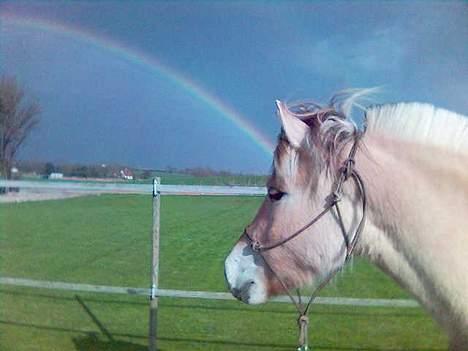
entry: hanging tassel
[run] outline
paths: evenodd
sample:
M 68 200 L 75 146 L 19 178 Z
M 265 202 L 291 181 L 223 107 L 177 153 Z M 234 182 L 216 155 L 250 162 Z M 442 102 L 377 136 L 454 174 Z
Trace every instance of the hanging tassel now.
M 308 325 L 309 321 L 308 316 L 304 315 L 301 315 L 298 320 L 299 330 L 300 330 L 299 339 L 299 345 L 300 345 L 297 349 L 297 351 L 307 351 L 309 350 L 308 343 Z

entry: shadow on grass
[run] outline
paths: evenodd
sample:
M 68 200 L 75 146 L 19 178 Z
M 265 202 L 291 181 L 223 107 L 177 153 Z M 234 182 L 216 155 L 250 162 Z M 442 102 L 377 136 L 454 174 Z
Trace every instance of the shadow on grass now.
M 174 308 L 215 311 L 224 311 L 258 313 L 269 313 L 291 315 L 297 315 L 293 307 L 286 304 L 280 303 L 266 307 L 248 306 L 236 301 L 226 301 L 226 304 L 230 303 L 231 305 L 226 305 L 220 306 L 219 301 L 213 302 L 213 300 L 202 301 L 194 299 L 194 303 L 187 303 L 179 304 L 167 301 L 168 299 L 175 300 L 171 298 L 164 297 L 160 299 L 160 308 Z M 353 306 L 339 306 L 331 305 L 329 310 L 325 310 L 327 305 L 318 305 L 312 305 L 311 315 L 319 315 L 356 316 L 376 316 L 375 310 L 370 310 L 366 311 L 366 307 L 361 306 L 353 308 Z M 386 312 L 378 314 L 380 318 L 419 318 L 424 319 L 429 317 L 423 312 L 421 308 L 415 308 L 395 307 L 392 312 Z M 43 293 L 37 293 L 0 289 L 0 294 L 5 294 L 17 296 L 22 296 L 45 299 L 68 301 L 76 301 L 76 297 L 69 297 Z M 129 301 L 107 298 L 97 298 L 87 296 L 85 301 L 93 303 L 140 306 L 144 307 L 149 306 L 149 302 L 137 301 Z M 218 304 L 215 306 L 207 305 L 211 302 Z M 383 307 L 375 307 L 383 310 L 391 308 Z M 336 308 L 341 309 L 336 312 Z M 345 308 L 346 311 L 340 310 Z M 238 305 L 232 305 L 234 303 Z
M 0 320 L 0 324 L 31 329 L 58 332 L 80 334 L 89 335 L 94 334 L 95 336 L 100 334 L 95 332 L 91 332 L 88 330 L 73 328 L 67 328 L 54 326 L 20 322 L 16 321 L 6 320 Z M 112 333 L 113 336 L 120 337 L 131 338 L 146 339 L 148 335 L 142 335 L 119 333 Z
M 313 305 L 310 314 L 312 316 L 345 316 L 366 317 L 370 316 L 375 317 L 376 315 L 380 318 L 419 318 L 423 319 L 430 318 L 419 308 L 396 307 L 392 309 L 398 309 L 398 312 L 384 312 L 376 314 L 375 310 L 371 310 L 365 311 L 366 308 L 391 309 L 388 307 L 374 307 L 338 305 L 318 305 Z M 183 304 L 179 305 L 171 303 L 161 302 L 160 305 L 162 308 L 185 309 L 224 311 L 240 312 L 259 313 L 264 313 L 283 314 L 293 316 L 297 316 L 297 311 L 294 310 L 292 305 L 288 307 L 284 306 L 284 308 L 291 308 L 288 310 L 281 310 L 274 307 L 266 308 L 264 307 L 239 305 L 239 307 L 225 306 L 211 306 L 192 304 Z M 331 308 L 328 310 L 324 310 L 327 308 Z M 348 309 L 345 311 L 340 309 Z M 336 311 L 337 308 L 341 310 Z
M 101 332 L 101 334 L 105 336 L 107 340 L 103 340 L 99 338 L 97 333 L 89 333 L 85 336 L 76 337 L 72 339 L 76 347 L 77 351 L 140 351 L 147 350 L 147 346 L 132 343 L 124 341 L 116 340 L 111 332 L 107 328 L 98 318 L 82 299 L 79 295 L 75 295 L 75 299 Z
M 234 346 L 251 348 L 257 349 L 262 348 L 286 350 L 294 350 L 297 346 L 290 344 L 279 344 L 257 343 L 252 343 L 239 341 L 221 340 L 211 340 L 187 338 L 170 338 L 160 337 L 159 340 L 180 343 L 196 343 L 200 345 L 207 344 L 205 345 Z M 322 350 L 327 351 L 331 350 L 340 351 L 405 351 L 404 349 L 398 348 L 361 347 L 357 346 L 349 346 L 349 347 L 315 344 L 313 343 L 308 346 L 312 350 Z M 411 348 L 410 351 L 446 351 L 446 349 L 436 348 Z
M 116 339 L 117 338 L 133 338 L 146 339 L 148 336 L 140 335 L 129 335 L 118 333 L 111 333 L 92 310 L 83 300 L 80 296 L 76 295 L 71 299 L 77 302 L 99 330 L 99 332 L 91 332 L 88 330 L 77 330 L 65 328 L 21 323 L 10 321 L 0 321 L 0 324 L 6 324 L 38 329 L 77 333 L 80 335 L 71 337 L 77 351 L 140 351 L 147 350 L 147 346 Z M 235 348 L 289 350 L 294 349 L 294 345 L 288 344 L 281 344 L 259 343 L 240 340 L 217 340 L 187 337 L 177 337 L 160 335 L 159 340 L 163 343 L 188 344 L 209 345 L 221 349 L 230 346 Z M 349 351 L 353 350 L 368 351 L 396 351 L 401 349 L 388 348 L 349 346 L 334 346 L 313 344 L 313 350 L 326 350 Z M 202 304 L 198 305 L 179 305 L 167 303 L 161 306 L 165 308 L 184 309 L 188 308 L 206 310 L 206 309 L 217 310 L 245 310 L 251 312 L 255 310 L 248 308 L 225 308 L 207 307 Z M 328 311 L 315 313 L 320 315 L 327 314 L 335 315 L 339 313 Z M 119 303 L 116 301 L 104 301 L 97 299 L 86 299 L 88 302 L 93 301 Z M 363 313 L 345 313 L 351 315 L 371 315 L 370 311 Z M 429 349 L 425 348 L 424 351 L 441 351 L 445 349 Z M 404 314 L 398 316 L 411 317 L 415 317 L 410 314 Z M 392 313 L 384 317 L 394 316 L 398 314 Z M 422 351 L 423 349 L 413 349 L 413 351 Z M 267 312 L 267 311 L 256 310 L 260 312 Z M 46 296 L 53 299 L 53 296 Z M 341 311 L 340 315 L 344 315 Z
M 48 330 L 56 332 L 76 333 L 83 334 L 72 339 L 77 351 L 139 351 L 148 350 L 145 345 L 131 343 L 113 339 L 116 337 L 147 339 L 146 335 L 137 335 L 117 333 L 112 333 L 113 340 L 103 340 L 107 335 L 78 329 L 66 328 L 23 323 L 12 321 L 0 321 L 0 324 L 29 328 L 40 330 Z M 239 340 L 214 340 L 194 338 L 179 338 L 161 336 L 157 339 L 162 342 L 179 343 L 186 343 L 202 345 L 217 345 L 221 349 L 223 345 L 228 346 L 236 346 L 240 348 L 266 349 L 293 350 L 295 345 L 289 344 L 271 344 L 265 343 L 243 342 Z M 344 347 L 340 347 L 328 345 L 312 344 L 313 350 L 322 350 L 326 351 L 330 350 L 341 351 L 403 351 L 403 349 L 385 348 L 374 348 L 354 346 Z M 446 351 L 446 349 L 438 348 L 411 348 L 411 351 Z M 165 350 L 166 348 L 160 349 Z
M 147 346 L 128 342 L 124 341 L 114 340 L 103 340 L 99 338 L 97 334 L 93 333 L 89 333 L 88 335 L 76 337 L 72 339 L 74 344 L 77 351 L 146 351 L 148 350 Z

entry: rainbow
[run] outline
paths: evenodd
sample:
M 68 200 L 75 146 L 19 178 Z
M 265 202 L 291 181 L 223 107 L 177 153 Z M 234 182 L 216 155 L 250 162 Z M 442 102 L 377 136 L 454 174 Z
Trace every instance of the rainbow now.
M 260 147 L 264 151 L 270 156 L 274 147 L 270 138 L 258 131 L 250 121 L 197 83 L 153 57 L 141 51 L 124 45 L 115 40 L 101 36 L 71 25 L 51 21 L 39 18 L 20 16 L 9 13 L 4 13 L 0 15 L 0 26 L 8 25 L 19 26 L 49 32 L 66 36 L 74 40 L 77 40 L 119 56 L 129 62 L 143 67 L 151 72 L 161 75 L 173 83 L 178 87 L 215 111 L 221 116 L 232 123 Z

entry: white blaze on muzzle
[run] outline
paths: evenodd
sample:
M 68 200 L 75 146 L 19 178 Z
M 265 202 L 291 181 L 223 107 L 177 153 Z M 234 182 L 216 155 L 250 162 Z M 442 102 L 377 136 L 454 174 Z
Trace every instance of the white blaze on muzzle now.
M 250 246 L 245 241 L 239 241 L 225 260 L 225 277 L 231 292 L 237 299 L 249 304 L 258 304 L 266 302 L 268 298 L 265 273 L 262 258 L 252 250 Z

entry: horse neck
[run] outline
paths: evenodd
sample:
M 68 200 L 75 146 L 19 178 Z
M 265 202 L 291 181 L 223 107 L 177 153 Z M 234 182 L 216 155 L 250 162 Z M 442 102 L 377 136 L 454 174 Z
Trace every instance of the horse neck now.
M 468 278 L 466 274 L 466 266 L 468 262 L 468 241 L 464 240 L 468 226 L 468 172 L 466 168 L 468 161 L 466 155 L 456 155 L 434 147 L 417 145 L 388 138 L 381 135 L 369 135 L 365 141 L 368 151 L 361 151 L 357 156 L 357 166 L 364 179 L 367 188 L 369 211 L 366 228 L 356 249 L 357 253 L 367 257 L 414 295 L 439 322 L 453 333 L 458 333 L 453 323 L 454 313 L 457 320 L 464 320 L 461 325 L 468 326 Z

